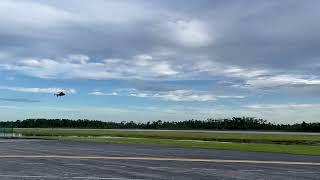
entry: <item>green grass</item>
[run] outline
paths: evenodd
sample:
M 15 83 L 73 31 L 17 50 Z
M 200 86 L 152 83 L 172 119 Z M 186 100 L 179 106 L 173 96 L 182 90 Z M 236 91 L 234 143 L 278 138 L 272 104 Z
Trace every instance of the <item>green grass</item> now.
M 199 148 L 218 149 L 231 150 L 248 151 L 263 152 L 282 153 L 308 155 L 320 155 L 320 145 L 314 143 L 320 143 L 320 135 L 294 135 L 272 134 L 248 134 L 214 133 L 196 132 L 198 133 L 184 132 L 165 132 L 153 131 L 149 132 L 143 131 L 106 130 L 98 130 L 54 129 L 15 129 L 14 132 L 23 134 L 25 138 L 50 139 L 56 140 L 73 141 L 107 142 L 118 143 L 141 144 L 151 144 Z M 124 138 L 107 138 L 109 137 L 98 138 L 99 136 L 122 137 Z M 202 140 L 201 142 L 197 141 L 180 141 L 183 140 Z M 231 143 L 222 143 L 217 141 L 233 142 Z
M 186 140 L 195 140 L 218 141 L 246 142 L 267 143 L 278 143 L 299 144 L 303 143 L 305 144 L 320 143 L 320 135 L 295 135 L 261 134 L 248 134 L 214 133 L 206 133 L 176 132 L 153 132 L 137 131 L 105 130 L 73 130 L 45 129 L 15 129 L 15 133 L 22 133 L 23 135 L 52 136 L 52 135 L 59 136 L 111 136 L 124 137 L 147 138 L 165 139 Z
M 247 143 L 230 143 L 208 142 L 188 141 L 184 141 L 169 139 L 145 138 L 141 138 L 137 139 L 133 138 L 107 138 L 85 137 L 72 137 L 44 136 L 40 136 L 32 137 L 19 137 L 22 138 L 28 138 L 45 139 L 54 140 L 73 141 L 96 142 L 107 142 L 116 143 L 139 144 L 151 144 L 171 146 L 187 147 L 198 148 L 213 149 L 234 150 L 245 151 L 262 152 L 283 153 L 292 154 L 307 155 L 311 155 L 320 156 L 320 146 L 300 145 L 289 145 L 269 144 Z

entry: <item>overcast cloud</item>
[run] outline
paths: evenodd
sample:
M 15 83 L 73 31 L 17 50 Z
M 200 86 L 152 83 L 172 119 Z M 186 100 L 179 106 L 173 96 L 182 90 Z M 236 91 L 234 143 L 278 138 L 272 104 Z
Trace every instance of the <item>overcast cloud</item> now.
M 282 0 L 258 1 L 235 0 L 225 1 L 207 0 L 145 1 L 141 0 L 105 1 L 101 0 L 91 1 L 71 0 L 67 1 L 11 0 L 1 0 L 0 5 L 0 72 L 4 73 L 4 79 L 15 81 L 17 76 L 48 81 L 68 81 L 72 82 L 85 81 L 121 81 L 130 82 L 127 89 L 135 89 L 134 93 L 128 91 L 125 95 L 117 91 L 121 87 L 92 87 L 85 90 L 80 88 L 86 95 L 105 96 L 130 96 L 167 101 L 186 102 L 208 102 L 251 98 L 267 94 L 275 97 L 281 94 L 289 95 L 281 102 L 272 102 L 261 100 L 260 104 L 272 103 L 287 104 L 299 102 L 298 97 L 318 97 L 320 93 L 320 52 L 318 48 L 320 44 L 319 1 Z M 65 91 L 76 95 L 76 89 L 65 84 L 60 89 L 60 84 L 49 84 L 48 88 L 38 88 L 44 86 L 32 81 L 27 84 L 10 84 L 2 83 L 0 89 L 24 93 L 52 93 L 58 91 Z M 257 100 L 248 100 L 246 105 L 238 105 L 238 108 L 259 109 L 266 106 L 257 106 Z M 142 82 L 150 82 L 147 89 L 142 89 L 139 84 L 131 83 L 135 81 Z M 176 86 L 166 86 L 164 82 L 176 82 Z M 319 103 L 310 99 L 306 104 Z M 183 83 L 190 80 L 194 82 L 189 84 Z

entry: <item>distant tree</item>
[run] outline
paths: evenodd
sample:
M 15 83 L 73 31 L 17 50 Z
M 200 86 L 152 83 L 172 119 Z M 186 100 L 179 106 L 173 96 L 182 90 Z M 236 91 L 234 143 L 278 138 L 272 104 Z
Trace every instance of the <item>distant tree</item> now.
M 159 120 L 151 122 L 149 121 L 145 123 L 136 123 L 133 121 L 128 122 L 124 121 L 120 122 L 106 122 L 94 120 L 82 119 L 75 120 L 63 119 L 27 119 L 22 121 L 20 120 L 14 121 L 0 122 L 0 127 L 29 128 L 74 128 L 109 129 L 195 129 L 218 130 L 270 130 L 293 131 L 305 131 L 320 132 L 320 123 L 307 123 L 304 121 L 300 124 L 274 124 L 267 121 L 263 119 L 258 119 L 250 117 L 234 117 L 230 119 L 218 119 L 210 118 L 206 120 L 197 120 L 193 119 L 184 121 L 165 121 Z

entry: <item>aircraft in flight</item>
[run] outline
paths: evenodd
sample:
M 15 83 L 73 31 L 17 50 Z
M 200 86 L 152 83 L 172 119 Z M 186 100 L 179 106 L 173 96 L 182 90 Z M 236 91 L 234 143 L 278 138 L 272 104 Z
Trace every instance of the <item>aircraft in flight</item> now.
M 63 92 L 59 92 L 59 93 L 54 94 L 55 96 L 60 97 L 67 95 Z

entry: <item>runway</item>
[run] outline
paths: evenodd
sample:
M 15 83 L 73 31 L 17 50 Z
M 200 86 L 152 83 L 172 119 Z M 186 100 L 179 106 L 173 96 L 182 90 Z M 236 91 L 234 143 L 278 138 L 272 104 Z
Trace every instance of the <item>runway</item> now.
M 264 153 L 243 152 L 235 151 L 213 150 L 173 147 L 168 147 L 153 145 L 134 145 L 105 143 L 71 142 L 36 140 L 27 140 L 1 139 L 0 144 L 0 179 L 8 180 L 17 179 L 112 179 L 118 180 L 137 179 L 320 179 L 320 156 L 306 156 Z

